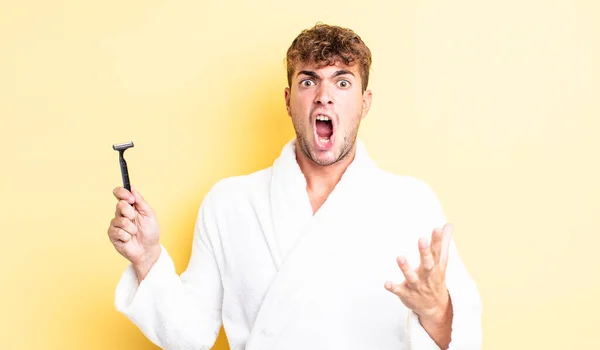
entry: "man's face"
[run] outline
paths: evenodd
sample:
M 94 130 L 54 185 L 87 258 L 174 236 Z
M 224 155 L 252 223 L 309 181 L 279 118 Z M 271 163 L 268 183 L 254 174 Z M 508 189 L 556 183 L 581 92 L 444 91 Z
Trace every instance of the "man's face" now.
M 358 65 L 347 66 L 342 63 L 318 68 L 312 63 L 301 63 L 296 68 L 291 79 L 291 86 L 285 89 L 285 96 L 287 111 L 291 117 L 297 137 L 297 145 L 307 157 L 315 163 L 324 166 L 333 164 L 347 155 L 354 145 L 361 120 L 367 115 L 371 102 L 371 91 L 362 92 L 362 83 Z

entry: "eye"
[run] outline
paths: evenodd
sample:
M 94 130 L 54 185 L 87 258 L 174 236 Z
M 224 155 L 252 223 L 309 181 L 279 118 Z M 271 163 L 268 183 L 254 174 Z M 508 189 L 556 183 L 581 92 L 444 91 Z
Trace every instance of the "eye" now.
M 305 79 L 307 80 L 303 80 L 300 82 L 301 86 L 306 87 L 314 86 L 315 85 L 313 81 L 309 79 Z
M 350 82 L 347 80 L 340 80 L 337 84 L 338 86 L 342 88 L 346 88 L 350 87 Z

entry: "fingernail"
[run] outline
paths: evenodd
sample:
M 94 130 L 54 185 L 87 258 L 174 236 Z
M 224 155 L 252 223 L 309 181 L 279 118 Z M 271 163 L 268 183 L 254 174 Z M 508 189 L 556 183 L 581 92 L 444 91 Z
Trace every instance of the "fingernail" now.
M 385 284 L 385 288 L 389 290 L 391 290 L 391 284 L 390 282 L 386 282 Z

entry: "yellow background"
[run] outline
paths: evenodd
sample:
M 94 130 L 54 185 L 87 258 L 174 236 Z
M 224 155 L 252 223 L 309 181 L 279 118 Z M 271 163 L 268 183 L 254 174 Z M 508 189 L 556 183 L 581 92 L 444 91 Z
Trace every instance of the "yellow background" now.
M 133 141 L 136 147 L 126 152 L 131 179 L 157 211 L 162 228 L 162 241 L 174 258 L 179 273 L 187 266 L 196 211 L 208 189 L 222 177 L 247 173 L 269 166 L 293 132 L 284 108 L 285 68 L 282 61 L 289 44 L 300 31 L 320 21 L 355 28 L 375 55 L 370 85 L 374 95 L 372 110 L 360 133 L 373 157 L 384 169 L 425 179 L 438 194 L 455 229 L 455 238 L 465 263 L 478 284 L 484 304 L 484 349 L 599 349 L 600 295 L 599 221 L 600 215 L 600 4 L 596 1 L 551 0 L 467 1 L 221 1 L 4 1 L 0 7 L 0 193 L 1 275 L 0 294 L 0 349 L 151 349 L 155 348 L 113 305 L 114 288 L 127 262 L 114 251 L 105 234 L 116 204 L 111 189 L 121 184 L 117 153 L 110 147 L 115 143 Z M 216 349 L 226 349 L 225 337 L 220 337 Z

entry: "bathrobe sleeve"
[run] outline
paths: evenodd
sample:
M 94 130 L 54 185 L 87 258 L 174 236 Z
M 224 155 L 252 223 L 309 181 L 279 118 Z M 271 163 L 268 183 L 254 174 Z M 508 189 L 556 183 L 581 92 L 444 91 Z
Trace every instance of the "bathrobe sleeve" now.
M 131 265 L 126 268 L 117 286 L 115 294 L 115 307 L 125 315 L 154 343 L 164 349 L 210 349 L 216 340 L 222 323 L 221 315 L 222 299 L 222 285 L 213 247 L 211 236 L 216 230 L 215 218 L 212 211 L 211 195 L 209 191 L 200 208 L 194 231 L 192 251 L 189 264 L 185 272 L 178 277 L 172 260 L 164 247 L 161 245 L 161 255 L 142 282 L 138 284 L 136 275 Z
M 480 350 L 482 345 L 482 336 L 481 319 L 482 307 L 478 288 L 466 269 L 458 253 L 454 240 L 451 240 L 449 250 L 448 263 L 446 273 L 446 282 L 453 308 L 453 317 L 451 335 L 451 340 L 448 350 Z M 407 348 L 411 350 L 436 350 L 440 349 L 421 325 L 416 314 L 409 309 L 407 325 L 408 344 Z M 431 217 L 432 223 L 432 229 L 436 227 L 443 227 L 447 222 L 438 198 L 430 188 L 426 187 L 423 197 L 425 200 L 427 215 Z

